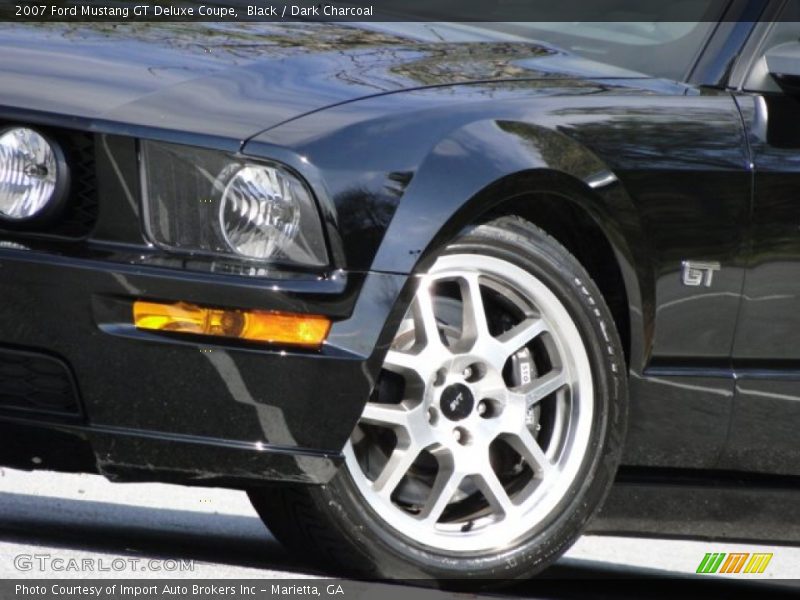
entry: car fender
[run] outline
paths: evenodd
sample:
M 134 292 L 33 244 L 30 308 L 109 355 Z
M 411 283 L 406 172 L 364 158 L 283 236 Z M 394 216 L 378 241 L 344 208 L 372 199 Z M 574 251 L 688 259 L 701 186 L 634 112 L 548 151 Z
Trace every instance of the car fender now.
M 377 271 L 408 273 L 424 271 L 435 251 L 466 227 L 514 196 L 537 191 L 537 186 L 548 185 L 548 191 L 561 191 L 564 201 L 575 204 L 595 221 L 611 245 L 623 277 L 631 318 L 631 358 L 641 358 L 642 348 L 640 344 L 646 330 L 642 318 L 653 306 L 654 283 L 647 253 L 641 251 L 644 246 L 637 211 L 620 181 L 602 160 L 583 145 L 558 131 L 526 122 L 486 119 L 473 122 L 454 131 L 435 146 L 425 159 L 408 187 L 386 232 L 372 266 Z

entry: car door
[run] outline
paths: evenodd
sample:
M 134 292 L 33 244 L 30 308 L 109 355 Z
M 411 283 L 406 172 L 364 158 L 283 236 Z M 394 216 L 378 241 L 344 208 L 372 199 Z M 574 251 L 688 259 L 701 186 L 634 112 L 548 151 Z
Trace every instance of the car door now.
M 800 91 L 783 90 L 768 73 L 765 55 L 772 47 L 800 40 L 800 0 L 788 0 L 778 22 L 762 25 L 760 37 L 751 41 L 752 55 L 746 61 L 737 97 L 748 132 L 752 156 L 754 192 L 749 255 L 739 319 L 733 347 L 733 361 L 736 385 L 731 425 L 725 451 L 719 466 L 724 469 L 791 474 L 800 474 L 800 438 L 796 435 L 800 422 Z

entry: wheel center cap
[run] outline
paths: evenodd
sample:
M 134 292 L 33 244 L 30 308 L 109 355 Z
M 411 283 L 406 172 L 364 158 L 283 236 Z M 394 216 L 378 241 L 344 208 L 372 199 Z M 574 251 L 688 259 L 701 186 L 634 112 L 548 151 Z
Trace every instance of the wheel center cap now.
M 463 419 L 470 415 L 474 407 L 474 398 L 469 388 L 465 385 L 457 383 L 446 387 L 441 395 L 440 406 L 442 413 L 449 419 L 453 421 L 458 421 Z

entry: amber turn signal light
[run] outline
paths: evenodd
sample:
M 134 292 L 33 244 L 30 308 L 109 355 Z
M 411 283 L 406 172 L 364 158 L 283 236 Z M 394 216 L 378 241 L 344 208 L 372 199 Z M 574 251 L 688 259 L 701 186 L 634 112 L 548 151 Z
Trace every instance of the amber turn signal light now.
M 160 303 L 144 301 L 135 301 L 133 307 L 133 318 L 135 326 L 139 329 L 222 337 L 277 344 L 317 348 L 321 346 L 328 334 L 331 323 L 329 319 L 323 316 L 266 311 L 254 311 L 211 308 L 185 303 Z

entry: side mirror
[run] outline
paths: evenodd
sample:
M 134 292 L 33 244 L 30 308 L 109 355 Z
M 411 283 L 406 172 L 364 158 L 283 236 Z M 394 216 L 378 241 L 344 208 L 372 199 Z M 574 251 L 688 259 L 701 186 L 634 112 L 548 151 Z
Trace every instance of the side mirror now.
M 770 75 L 781 88 L 784 92 L 795 95 L 800 93 L 800 41 L 794 41 L 781 44 L 770 49 L 765 55 L 767 69 Z

